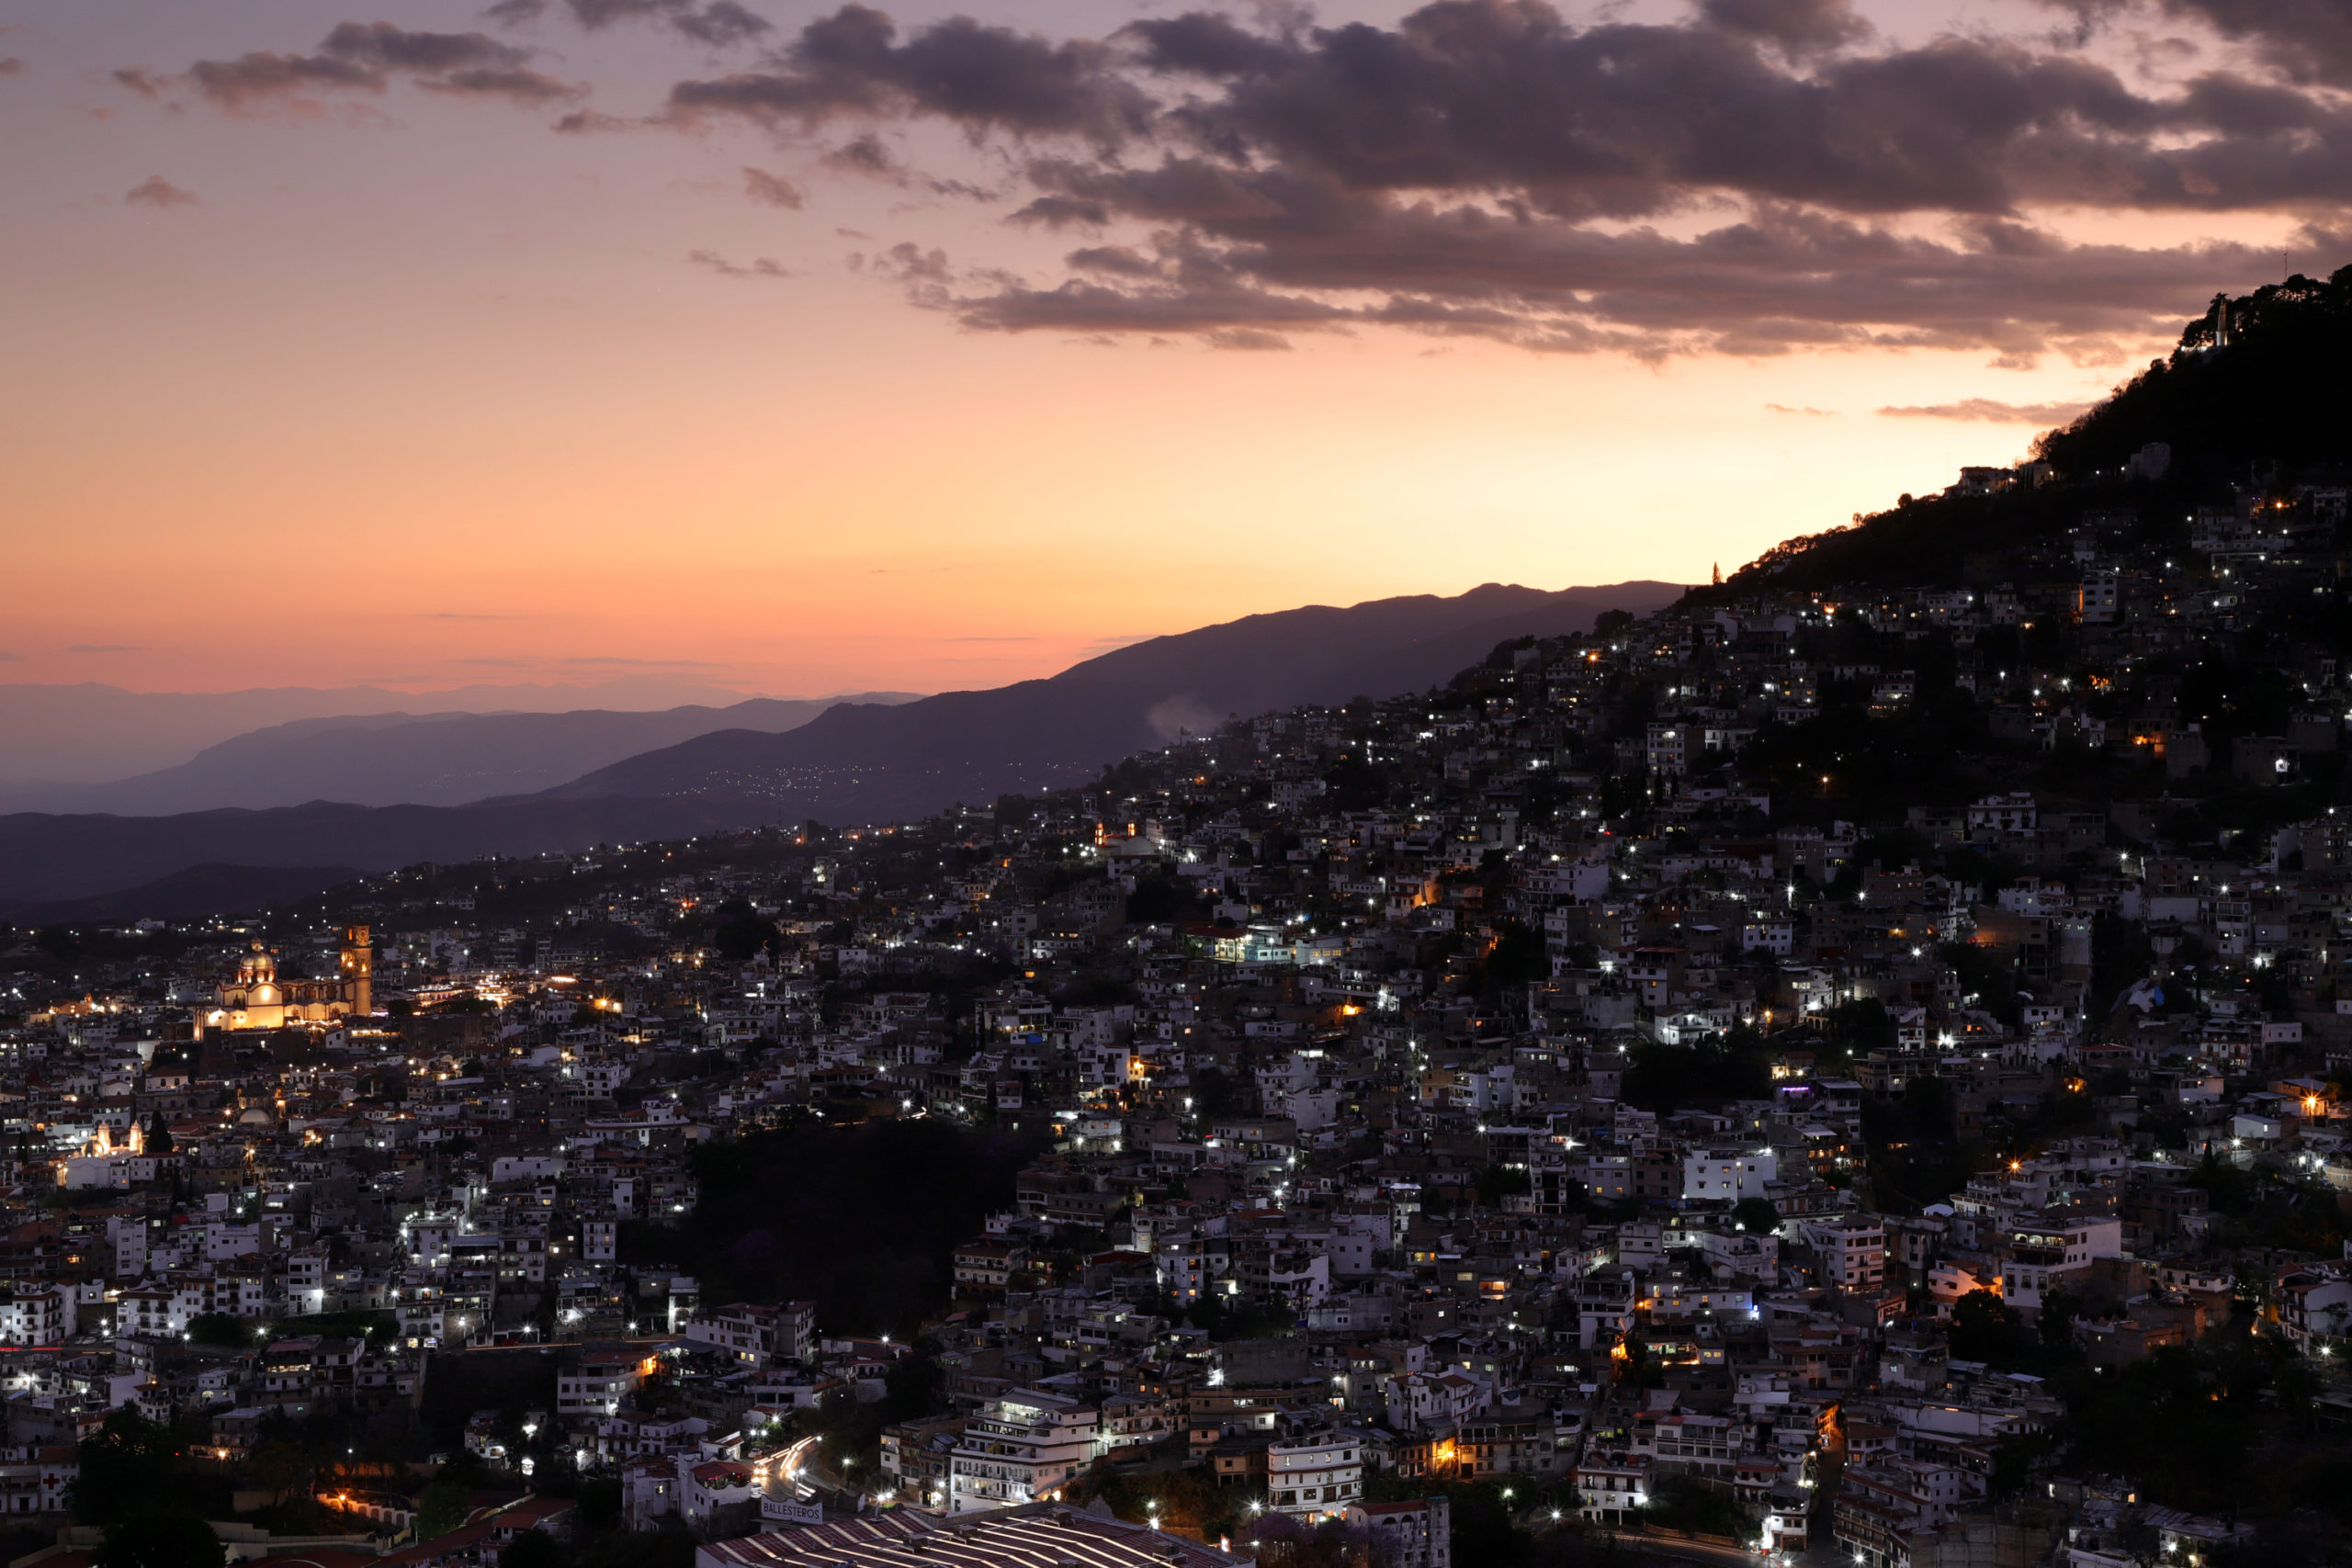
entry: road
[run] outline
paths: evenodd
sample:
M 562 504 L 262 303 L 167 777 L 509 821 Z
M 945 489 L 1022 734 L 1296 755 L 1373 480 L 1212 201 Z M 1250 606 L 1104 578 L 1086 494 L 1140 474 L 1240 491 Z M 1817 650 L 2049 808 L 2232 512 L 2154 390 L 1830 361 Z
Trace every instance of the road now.
M 1677 1540 L 1662 1536 L 1617 1532 L 1603 1529 L 1590 1532 L 1593 1536 L 1615 1540 L 1630 1551 L 1635 1551 L 1668 1559 L 1717 1565 L 1722 1568 L 1737 1563 L 1742 1568 L 1762 1568 L 1769 1562 L 1775 1568 L 1804 1563 L 1804 1557 L 1780 1556 L 1769 1560 L 1752 1550 L 1702 1541 Z

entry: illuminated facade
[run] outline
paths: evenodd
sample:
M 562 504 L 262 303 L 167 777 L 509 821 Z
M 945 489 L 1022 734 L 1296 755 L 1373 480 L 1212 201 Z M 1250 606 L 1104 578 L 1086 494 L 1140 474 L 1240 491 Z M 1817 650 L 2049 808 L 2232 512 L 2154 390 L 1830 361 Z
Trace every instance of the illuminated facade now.
M 162 1166 L 161 1157 L 148 1151 L 145 1128 L 134 1121 L 119 1142 L 108 1126 L 101 1123 L 79 1152 L 60 1161 L 57 1169 L 58 1185 L 72 1190 L 126 1189 L 156 1179 Z
M 343 930 L 337 976 L 327 980 L 278 980 L 275 957 L 257 939 L 240 965 L 234 981 L 217 987 L 215 1005 L 197 1017 L 194 1032 L 199 1039 L 208 1031 L 274 1030 L 307 1024 L 329 1024 L 355 1015 L 364 1017 L 371 1013 L 373 953 L 369 927 L 356 924 Z

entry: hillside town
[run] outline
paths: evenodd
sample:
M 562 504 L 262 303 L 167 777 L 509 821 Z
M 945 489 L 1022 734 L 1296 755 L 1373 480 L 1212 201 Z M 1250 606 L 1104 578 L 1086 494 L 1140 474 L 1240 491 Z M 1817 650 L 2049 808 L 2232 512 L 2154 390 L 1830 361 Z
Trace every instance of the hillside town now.
M 1091 787 L 867 828 L 795 823 L 697 840 L 405 871 L 242 918 L 22 929 L 0 938 L 6 1507 L 54 1568 L 97 1540 L 79 1468 L 131 1427 L 171 1434 L 243 1559 L 332 1550 L 425 1565 L 494 1563 L 527 1537 L 628 1532 L 689 1541 L 702 1568 L 910 1561 L 1219 1563 L 1332 1542 L 1394 1568 L 1685 1551 L 1875 1568 L 2304 1560 L 2346 1512 L 2352 1083 L 2352 674 L 2343 604 L 2345 490 L 2265 478 L 2216 496 L 2149 446 L 2019 543 L 1969 557 L 1957 586 L 1816 582 L 1792 550 L 1647 618 L 1510 644 L 1434 692 L 1232 719 L 1112 767 Z M 919 1224 L 878 1206 L 842 1230 L 876 1280 L 805 1270 L 761 1162 L 789 1146 L 805 1161 L 942 1161 Z M 2036 464 L 1967 471 L 1939 506 L 2023 506 L 2052 476 Z

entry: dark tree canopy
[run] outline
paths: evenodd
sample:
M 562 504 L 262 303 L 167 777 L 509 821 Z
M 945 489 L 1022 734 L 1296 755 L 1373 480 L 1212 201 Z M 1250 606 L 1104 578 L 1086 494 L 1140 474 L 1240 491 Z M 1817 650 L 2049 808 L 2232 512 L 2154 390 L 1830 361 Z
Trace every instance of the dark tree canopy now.
M 806 1124 L 713 1145 L 695 1161 L 703 1196 L 695 1213 L 641 1238 L 650 1255 L 684 1261 L 714 1302 L 815 1300 L 825 1325 L 910 1332 L 949 1294 L 952 1247 L 978 1230 L 985 1216 L 1012 1205 L 1014 1177 L 1033 1152 L 1021 1138 L 970 1131 L 936 1119 L 875 1121 L 852 1128 Z
M 141 1513 L 107 1527 L 105 1539 L 95 1558 L 98 1568 L 223 1568 L 224 1549 L 209 1525 L 192 1514 L 160 1512 Z

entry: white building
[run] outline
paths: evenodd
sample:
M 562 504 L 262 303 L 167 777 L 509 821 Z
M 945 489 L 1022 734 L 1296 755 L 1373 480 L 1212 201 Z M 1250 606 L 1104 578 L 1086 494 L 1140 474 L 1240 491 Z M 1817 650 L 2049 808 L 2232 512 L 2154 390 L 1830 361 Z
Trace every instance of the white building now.
M 593 1348 L 585 1352 L 579 1366 L 560 1371 L 558 1382 L 558 1411 L 563 1416 L 606 1416 L 616 1412 L 623 1398 L 639 1385 L 643 1375 L 640 1364 L 627 1348 Z
M 2038 808 L 2033 795 L 2028 792 L 1984 796 L 1967 807 L 1967 826 L 1972 840 L 2007 835 L 2029 834 L 2037 830 Z
M 1098 1453 L 1098 1411 L 1068 1397 L 1024 1388 L 990 1401 L 968 1424 L 950 1458 L 950 1508 L 958 1513 L 1030 1503 L 1049 1495 L 1091 1464 Z
M 1750 1197 L 1767 1198 L 1767 1189 L 1779 1179 L 1777 1156 L 1769 1150 L 1717 1149 L 1688 1153 L 1684 1159 L 1683 1199 L 1733 1202 Z
M 1645 1506 L 1649 1501 L 1651 1462 L 1646 1457 L 1620 1452 L 1589 1454 L 1574 1472 L 1574 1485 L 1583 1517 L 1591 1522 L 1623 1523 L 1629 1511 Z
M 0 1343 L 11 1346 L 58 1346 L 75 1332 L 77 1321 L 76 1303 L 66 1292 L 51 1287 L 21 1284 L 0 1290 Z
M 1268 1450 L 1269 1486 L 1272 1506 L 1276 1511 L 1306 1520 L 1337 1514 L 1362 1500 L 1363 1450 L 1361 1434 L 1341 1431 L 1322 1433 L 1291 1442 L 1273 1444 Z
M 684 1325 L 687 1341 L 729 1354 L 744 1365 L 762 1370 L 779 1361 L 797 1361 L 806 1359 L 814 1330 L 814 1303 L 800 1301 L 774 1307 L 740 1303 L 695 1313 Z
M 2039 1310 L 2048 1291 L 2069 1288 L 2069 1278 L 2088 1272 L 2095 1258 L 2121 1257 L 2123 1253 L 2121 1221 L 2112 1216 L 2088 1216 L 2059 1221 L 2046 1215 L 2042 1221 L 2019 1224 L 2009 1235 L 2009 1256 L 2002 1264 L 2002 1297 L 2007 1303 L 2027 1313 Z
M 1822 1283 L 1851 1292 L 1875 1292 L 1884 1284 L 1885 1233 L 1883 1222 L 1875 1215 L 1852 1214 L 1804 1222 L 1804 1234 L 1820 1257 Z

